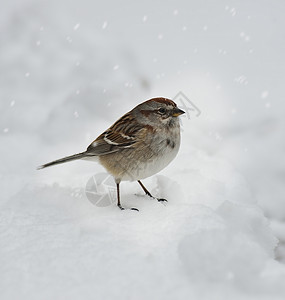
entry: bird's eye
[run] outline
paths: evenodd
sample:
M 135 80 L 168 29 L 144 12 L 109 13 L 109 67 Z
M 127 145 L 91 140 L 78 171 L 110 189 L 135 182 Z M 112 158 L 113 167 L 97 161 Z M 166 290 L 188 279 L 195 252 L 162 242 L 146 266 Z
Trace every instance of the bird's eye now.
M 157 111 L 161 114 L 165 114 L 166 113 L 166 109 L 165 108 L 161 108 Z

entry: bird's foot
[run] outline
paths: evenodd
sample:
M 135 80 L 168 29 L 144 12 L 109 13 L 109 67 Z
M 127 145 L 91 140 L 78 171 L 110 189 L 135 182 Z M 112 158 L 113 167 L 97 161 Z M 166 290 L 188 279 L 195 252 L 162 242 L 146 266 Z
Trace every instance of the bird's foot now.
M 148 195 L 148 196 L 156 200 L 161 203 L 165 203 L 169 201 L 168 200 L 163 198 L 159 198 L 152 196 L 150 193 L 146 195 Z
M 131 208 L 125 208 L 120 205 L 118 205 L 119 209 L 122 210 L 130 210 L 139 211 L 139 209 L 133 207 Z
M 168 200 L 163 198 L 155 198 L 157 201 L 163 203 L 168 202 Z

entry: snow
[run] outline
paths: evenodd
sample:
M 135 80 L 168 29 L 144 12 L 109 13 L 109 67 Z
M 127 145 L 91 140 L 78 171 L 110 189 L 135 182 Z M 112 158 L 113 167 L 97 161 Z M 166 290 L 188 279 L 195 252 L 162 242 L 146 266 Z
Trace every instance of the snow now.
M 284 48 L 280 38 L 284 34 L 283 1 L 277 1 L 274 7 L 270 1 L 248 3 L 219 1 L 200 4 L 194 1 L 161 2 L 123 3 L 98 3 L 88 0 L 71 3 L 67 0 L 42 2 L 12 0 L 3 6 L 0 15 L 3 21 L 0 42 L 0 111 L 1 200 L 0 205 L 0 281 L 1 299 L 190 299 L 284 299 L 285 261 L 284 146 Z M 153 195 L 169 200 L 165 205 L 145 196 L 137 183 L 123 182 L 120 187 L 123 206 L 136 207 L 141 211 L 121 211 L 112 203 L 114 188 L 110 183 L 104 169 L 96 163 L 78 161 L 38 171 L 35 167 L 51 160 L 82 151 L 116 119 L 142 101 L 155 96 L 174 97 L 182 91 L 189 101 L 177 101 L 178 106 L 189 105 L 189 115 L 181 118 L 182 130 L 181 148 L 175 160 L 160 173 L 143 181 Z M 110 197 L 105 206 L 90 198 L 88 182 L 99 174 L 107 186 L 97 188 L 104 196 L 110 191 Z

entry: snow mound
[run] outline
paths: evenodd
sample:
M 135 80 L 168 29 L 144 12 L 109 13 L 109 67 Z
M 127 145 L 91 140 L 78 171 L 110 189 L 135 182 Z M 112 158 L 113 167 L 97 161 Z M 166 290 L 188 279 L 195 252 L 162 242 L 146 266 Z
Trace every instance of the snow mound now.
M 227 163 L 192 149 L 191 160 L 198 161 L 202 171 L 191 172 L 191 164 L 189 158 L 184 168 L 185 157 L 177 158 L 176 164 L 182 167 L 176 171 L 170 166 L 172 177 L 157 175 L 145 181 L 151 192 L 160 197 L 167 197 L 169 201 L 165 206 L 144 195 L 137 183 L 122 183 L 122 201 L 125 206 L 140 208 L 140 213 L 128 210 L 122 212 L 114 205 L 99 207 L 92 205 L 85 196 L 84 185 L 78 188 L 67 186 L 38 184 L 38 188 L 28 184 L 1 207 L 1 220 L 2 224 L 1 239 L 2 294 L 5 299 L 16 299 L 23 294 L 30 299 L 61 299 L 67 297 L 71 299 L 100 297 L 125 299 L 129 298 L 144 299 L 148 298 L 181 299 L 191 295 L 197 299 L 228 299 L 228 294 L 234 299 L 281 299 L 284 270 L 275 264 L 273 253 L 276 241 L 262 212 L 252 201 L 237 201 L 237 197 L 233 196 L 234 202 L 230 198 L 231 180 L 235 178 L 235 190 L 241 198 L 244 190 L 244 180 L 238 181 L 240 175 Z M 211 179 L 208 189 L 202 189 L 194 179 L 204 182 Z M 191 185 L 190 196 L 186 193 Z M 212 203 L 207 195 L 212 194 Z M 192 198 L 196 193 L 200 198 Z M 18 289 L 12 289 L 16 284 Z
M 260 210 L 253 206 L 239 205 L 226 201 L 215 211 L 220 218 L 216 228 L 207 229 L 199 228 L 192 234 L 186 236 L 181 242 L 179 246 L 179 252 L 182 263 L 184 264 L 191 279 L 198 280 L 223 281 L 224 280 L 233 281 L 244 284 L 250 282 L 252 278 L 258 277 L 264 269 L 266 261 L 273 257 L 273 250 L 277 243 L 270 230 L 266 220 Z

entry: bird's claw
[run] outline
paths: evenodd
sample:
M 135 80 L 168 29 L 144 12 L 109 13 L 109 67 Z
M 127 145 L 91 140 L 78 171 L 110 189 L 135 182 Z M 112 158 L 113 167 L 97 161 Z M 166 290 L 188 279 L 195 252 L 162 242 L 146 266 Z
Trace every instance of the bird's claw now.
M 129 209 L 132 209 L 130 210 L 138 211 L 139 213 L 139 209 L 133 207 Z
M 163 202 L 161 203 L 168 202 L 168 200 L 163 198 L 156 198 L 158 202 Z
M 139 211 L 139 209 L 133 207 L 131 208 L 125 208 L 120 205 L 118 205 L 119 209 L 122 210 L 130 210 Z

